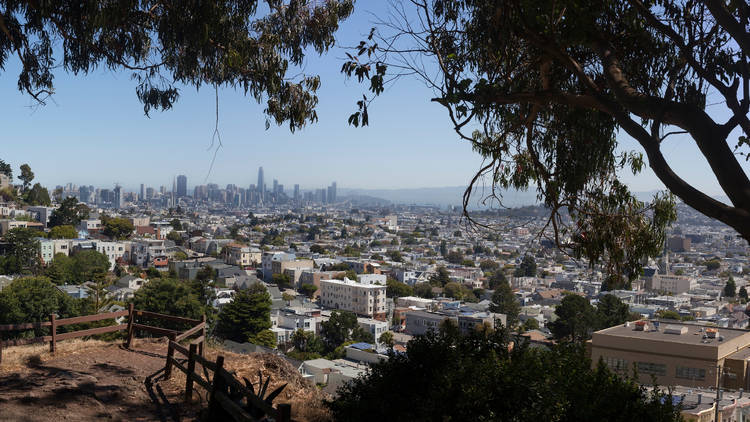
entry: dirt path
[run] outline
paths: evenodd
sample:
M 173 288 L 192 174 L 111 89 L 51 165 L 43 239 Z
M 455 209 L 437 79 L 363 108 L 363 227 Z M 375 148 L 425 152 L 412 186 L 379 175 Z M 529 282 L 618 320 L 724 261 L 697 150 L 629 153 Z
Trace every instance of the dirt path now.
M 79 350 L 46 357 L 31 356 L 23 367 L 0 371 L 0 421 L 81 421 L 104 420 L 153 421 L 195 420 L 195 408 L 183 406 L 179 395 L 172 387 L 163 389 L 159 383 L 165 363 L 166 344 L 164 340 L 138 340 L 132 350 L 124 349 L 121 345 L 113 343 L 94 347 L 83 347 Z

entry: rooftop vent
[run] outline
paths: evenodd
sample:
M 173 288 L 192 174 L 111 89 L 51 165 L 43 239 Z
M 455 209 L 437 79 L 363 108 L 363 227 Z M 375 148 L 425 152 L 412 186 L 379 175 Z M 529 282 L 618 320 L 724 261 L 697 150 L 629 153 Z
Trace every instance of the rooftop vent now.
M 706 330 L 705 331 L 708 338 L 715 338 L 719 336 L 719 332 L 718 329 L 714 328 L 706 328 Z
M 640 320 L 635 322 L 635 331 L 648 331 L 648 325 L 647 321 Z
M 676 325 L 667 325 L 664 329 L 664 333 L 666 334 L 670 334 L 681 335 L 685 334 L 688 332 L 688 328 L 684 326 Z

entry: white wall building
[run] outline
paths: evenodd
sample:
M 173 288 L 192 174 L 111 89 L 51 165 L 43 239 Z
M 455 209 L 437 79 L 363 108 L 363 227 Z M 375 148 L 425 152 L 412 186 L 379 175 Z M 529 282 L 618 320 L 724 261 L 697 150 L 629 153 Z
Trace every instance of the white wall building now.
M 141 266 L 147 266 L 154 258 L 166 255 L 165 240 L 143 239 L 131 242 L 130 261 L 134 264 Z
M 384 286 L 386 285 L 386 280 L 387 278 L 385 274 L 357 274 L 357 281 L 362 284 L 371 285 L 378 284 Z
M 321 280 L 321 291 L 320 295 L 321 305 L 333 309 L 338 309 L 350 311 L 360 315 L 382 320 L 386 319 L 386 286 L 362 284 L 345 278 L 344 280 Z

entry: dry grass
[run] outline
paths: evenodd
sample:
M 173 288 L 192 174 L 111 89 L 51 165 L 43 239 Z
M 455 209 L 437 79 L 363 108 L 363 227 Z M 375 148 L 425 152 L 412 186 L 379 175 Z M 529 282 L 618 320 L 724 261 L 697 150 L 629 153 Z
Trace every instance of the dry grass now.
M 225 356 L 225 368 L 230 371 L 241 381 L 245 376 L 252 382 L 258 382 L 257 374 L 260 369 L 264 376 L 271 376 L 268 392 L 283 384 L 287 384 L 281 395 L 274 401 L 274 405 L 281 403 L 290 403 L 292 407 L 292 419 L 302 422 L 330 422 L 332 418 L 329 412 L 323 405 L 323 400 L 328 397 L 302 378 L 295 368 L 278 356 L 267 354 L 256 354 L 246 355 L 233 353 L 213 345 L 209 345 L 206 349 L 206 358 L 213 362 L 219 354 Z M 178 395 L 185 391 L 185 376 L 179 369 L 174 368 L 169 382 L 164 385 L 166 391 Z M 205 405 L 207 401 L 207 394 L 204 389 L 196 384 L 194 400 L 200 405 Z M 197 367 L 196 372 L 203 373 Z M 178 352 L 177 357 L 183 358 Z M 208 372 L 213 377 L 213 371 Z
M 112 343 L 106 341 L 96 340 L 71 339 L 56 342 L 57 351 L 54 355 L 49 352 L 49 343 L 40 343 L 36 344 L 10 347 L 2 349 L 2 363 L 0 363 L 0 373 L 14 371 L 20 368 L 40 364 L 55 357 L 76 353 L 81 350 L 105 346 Z

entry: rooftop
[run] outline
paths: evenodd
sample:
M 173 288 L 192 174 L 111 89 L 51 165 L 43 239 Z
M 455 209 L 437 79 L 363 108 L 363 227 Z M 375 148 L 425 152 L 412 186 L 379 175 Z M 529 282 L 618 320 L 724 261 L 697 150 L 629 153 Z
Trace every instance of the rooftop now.
M 321 283 L 326 282 L 330 283 L 350 286 L 354 286 L 367 289 L 385 289 L 386 286 L 375 284 L 365 284 L 354 281 L 349 279 L 345 277 L 344 280 L 331 279 L 329 280 L 321 280 Z
M 695 324 L 688 324 L 675 321 L 662 321 L 648 320 L 647 323 L 647 328 L 643 330 L 638 330 L 636 323 L 622 324 L 598 331 L 594 334 L 620 337 L 634 339 L 657 340 L 663 342 L 679 344 L 705 345 L 711 347 L 715 347 L 743 336 L 748 336 L 748 343 L 750 343 L 750 331 L 738 329 L 723 328 L 718 328 L 718 332 L 715 338 L 703 338 L 707 328 L 712 328 L 716 329 L 717 327 Z M 683 334 L 674 334 L 665 332 L 666 326 L 675 327 L 685 327 L 687 331 Z M 659 327 L 657 330 L 654 323 L 658 323 Z

